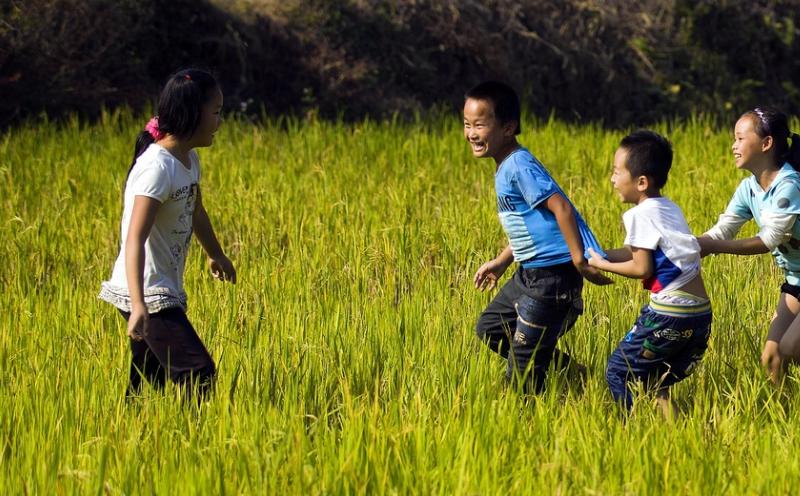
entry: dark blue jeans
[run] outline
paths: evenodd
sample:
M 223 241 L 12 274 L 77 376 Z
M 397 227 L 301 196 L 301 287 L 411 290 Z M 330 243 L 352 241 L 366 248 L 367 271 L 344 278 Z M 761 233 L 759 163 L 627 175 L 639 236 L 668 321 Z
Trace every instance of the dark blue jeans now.
M 543 389 L 547 369 L 555 357 L 557 366 L 566 367 L 570 361 L 570 356 L 556 349 L 557 340 L 572 327 L 583 310 L 582 290 L 583 279 L 571 263 L 551 267 L 530 269 L 519 268 L 511 280 L 506 283 L 480 316 L 476 325 L 476 335 L 492 349 L 508 360 L 507 379 L 520 381 L 526 390 L 538 392 Z
M 627 409 L 631 408 L 633 400 L 630 384 L 636 381 L 642 381 L 648 389 L 665 389 L 687 377 L 701 360 L 706 350 L 711 329 L 712 311 L 698 315 L 676 317 L 658 313 L 646 304 L 634 325 L 609 358 L 606 374 L 608 385 L 615 400 L 623 404 Z

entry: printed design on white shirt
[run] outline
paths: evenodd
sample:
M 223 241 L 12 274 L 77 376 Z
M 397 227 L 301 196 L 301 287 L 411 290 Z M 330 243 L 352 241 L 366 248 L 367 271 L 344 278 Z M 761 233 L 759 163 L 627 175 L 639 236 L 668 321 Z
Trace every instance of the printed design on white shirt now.
M 185 186 L 178 189 L 169 196 L 171 200 L 183 204 L 183 211 L 178 215 L 176 227 L 172 230 L 172 234 L 183 237 L 182 242 L 176 242 L 170 247 L 172 254 L 176 261 L 183 260 L 189 248 L 193 231 L 192 224 L 194 210 L 197 196 L 198 185 L 196 182 L 189 185 Z M 178 269 L 176 264 L 175 270 Z

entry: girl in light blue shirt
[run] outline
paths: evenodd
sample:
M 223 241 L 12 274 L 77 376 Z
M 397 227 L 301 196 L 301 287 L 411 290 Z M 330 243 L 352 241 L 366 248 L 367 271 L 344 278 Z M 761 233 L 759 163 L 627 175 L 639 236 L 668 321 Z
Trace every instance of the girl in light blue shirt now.
M 725 253 L 741 255 L 753 255 L 771 252 L 777 265 L 784 271 L 785 277 L 775 314 L 771 323 L 761 358 L 762 363 L 774 384 L 779 382 L 788 363 L 800 360 L 800 255 L 800 223 L 796 222 L 800 211 L 800 142 L 800 136 L 789 131 L 787 116 L 774 109 L 758 107 L 743 114 L 736 123 L 732 148 L 737 168 L 749 171 L 752 175 L 741 182 L 727 208 L 715 226 L 698 239 L 704 255 L 715 253 Z M 761 228 L 755 237 L 744 239 L 734 239 L 742 225 L 752 219 Z

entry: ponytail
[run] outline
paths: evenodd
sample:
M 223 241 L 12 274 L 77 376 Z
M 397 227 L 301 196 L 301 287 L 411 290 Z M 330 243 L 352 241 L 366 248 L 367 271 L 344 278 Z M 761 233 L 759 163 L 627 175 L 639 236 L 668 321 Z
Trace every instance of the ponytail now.
M 145 127 L 145 129 L 138 134 L 135 145 L 133 158 L 126 176 L 126 182 L 136 161 L 141 154 L 153 143 L 163 136 L 158 126 L 158 118 L 154 117 L 149 121 Z
M 784 155 L 784 161 L 789 163 L 794 169 L 800 171 L 800 136 L 796 133 L 791 133 L 788 138 L 790 142 L 788 149 Z

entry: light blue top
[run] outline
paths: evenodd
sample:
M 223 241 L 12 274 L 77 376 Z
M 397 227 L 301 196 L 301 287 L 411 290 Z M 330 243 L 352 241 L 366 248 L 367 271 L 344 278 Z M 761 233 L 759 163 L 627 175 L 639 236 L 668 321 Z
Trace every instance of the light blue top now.
M 572 261 L 569 250 L 553 213 L 545 206 L 544 201 L 554 194 L 559 193 L 572 205 L 567 196 L 540 162 L 526 148 L 520 147 L 502 161 L 495 175 L 495 184 L 499 219 L 506 233 L 513 251 L 515 261 L 520 262 L 524 268 L 544 267 Z M 595 237 L 573 205 L 579 232 L 585 248 L 585 256 L 589 259 L 588 248 L 592 248 L 600 254 L 605 255 Z
M 769 188 L 765 192 L 761 187 L 755 177 L 751 176 L 743 180 L 738 187 L 725 212 L 748 220 L 753 218 L 759 227 L 763 227 L 762 216 L 763 212 L 794 215 L 800 214 L 800 174 L 792 168 L 791 164 L 786 163 L 781 168 Z M 800 285 L 800 222 L 795 222 L 791 230 L 791 239 L 778 246 L 772 252 L 776 265 L 783 269 L 788 283 L 794 285 Z

